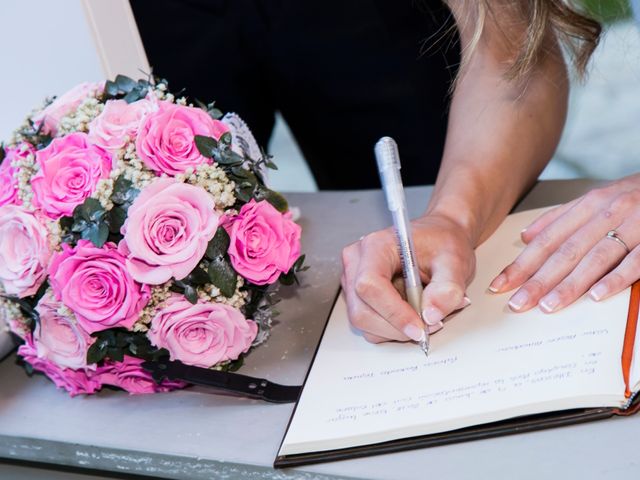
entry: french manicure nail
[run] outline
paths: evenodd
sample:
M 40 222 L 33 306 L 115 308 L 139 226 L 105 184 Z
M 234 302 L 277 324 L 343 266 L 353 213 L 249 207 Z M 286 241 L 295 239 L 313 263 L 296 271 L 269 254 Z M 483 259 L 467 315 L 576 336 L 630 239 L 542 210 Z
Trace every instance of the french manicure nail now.
M 406 336 L 415 341 L 420 341 L 424 334 L 424 330 L 420 328 L 413 324 L 408 324 L 408 325 L 404 327 L 403 331 Z
M 436 307 L 431 306 L 423 310 L 422 315 L 422 319 L 429 325 L 436 325 L 444 319 L 445 315 Z
M 507 276 L 503 273 L 501 273 L 493 280 L 488 288 L 490 292 L 494 293 L 498 293 L 505 285 L 507 281 Z
M 600 283 L 596 285 L 590 290 L 589 295 L 594 301 L 600 301 L 608 292 L 608 290 L 605 284 L 601 283 Z
M 471 304 L 471 301 L 469 297 L 465 295 L 463 298 L 463 299 L 459 305 L 458 304 L 457 310 L 459 310 L 463 309 L 467 307 Z
M 509 306 L 512 310 L 517 311 L 521 310 L 529 300 L 529 296 L 526 290 L 520 290 L 514 294 L 511 298 L 508 303 Z
M 551 313 L 556 310 L 560 303 L 560 298 L 557 292 L 552 291 L 552 292 L 543 298 L 539 303 L 540 308 L 546 313 Z

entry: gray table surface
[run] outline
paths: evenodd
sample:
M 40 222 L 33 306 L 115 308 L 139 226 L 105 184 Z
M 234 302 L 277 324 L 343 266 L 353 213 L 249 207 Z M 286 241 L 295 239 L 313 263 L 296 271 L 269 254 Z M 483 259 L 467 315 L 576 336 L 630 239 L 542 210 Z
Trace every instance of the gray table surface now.
M 397 480 L 430 477 L 443 479 L 502 478 L 538 479 L 545 476 L 588 479 L 603 478 L 637 478 L 640 474 L 640 448 L 635 432 L 640 431 L 640 416 L 616 419 L 532 433 L 279 471 L 271 468 L 293 407 L 211 394 L 197 388 L 161 395 L 138 397 L 108 390 L 90 398 L 70 398 L 41 376 L 29 379 L 10 357 L 0 365 L 0 458 L 31 461 L 177 479 L 324 479 L 345 478 Z M 390 222 L 380 193 L 371 191 L 288 194 L 291 204 L 302 208 L 303 248 L 312 268 L 303 276 L 301 289 L 283 292 L 286 298 L 279 309 L 283 312 L 269 342 L 251 354 L 241 372 L 288 384 L 302 383 L 339 285 L 340 249 L 366 232 L 386 226 Z M 563 202 L 584 193 L 593 181 L 552 181 L 539 183 L 518 208 L 532 208 Z M 428 187 L 407 189 L 414 217 L 425 208 L 430 192 Z M 7 478 L 17 471 L 15 466 L 0 465 L 0 477 Z

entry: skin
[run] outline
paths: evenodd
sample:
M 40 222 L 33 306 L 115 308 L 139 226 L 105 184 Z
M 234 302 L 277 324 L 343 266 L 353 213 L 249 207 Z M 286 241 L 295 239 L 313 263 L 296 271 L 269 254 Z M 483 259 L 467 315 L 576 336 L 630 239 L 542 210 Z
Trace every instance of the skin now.
M 527 246 L 512 264 L 506 267 L 492 282 L 490 290 L 500 293 L 519 287 L 508 303 L 513 311 L 526 311 L 538 305 L 543 312 L 551 313 L 566 307 L 588 291 L 593 300 L 600 301 L 626 288 L 639 278 L 640 266 L 640 212 L 637 207 L 640 203 L 640 175 L 632 175 L 598 189 L 594 189 L 584 196 L 545 213 L 523 231 L 521 235 Z M 630 250 L 623 245 L 605 236 L 613 228 Z
M 432 331 L 439 329 L 444 316 L 470 303 L 464 296 L 466 287 L 473 276 L 475 264 L 474 249 L 495 230 L 515 203 L 533 183 L 550 158 L 557 145 L 566 117 L 568 86 L 566 67 L 556 40 L 552 36 L 545 40 L 545 54 L 532 69 L 525 83 L 506 79 L 505 75 L 516 54 L 513 41 L 524 34 L 526 26 L 510 1 L 496 0 L 495 17 L 487 17 L 481 38 L 471 53 L 468 47 L 473 42 L 474 20 L 468 18 L 464 0 L 453 0 L 449 2 L 457 22 L 463 50 L 463 65 L 453 96 L 442 166 L 426 212 L 411 223 L 422 280 L 426 284 L 422 299 L 423 310 L 419 316 L 391 283 L 402 271 L 393 231 L 388 229 L 371 233 L 343 250 L 343 271 L 342 282 L 351 323 L 370 342 L 418 340 L 426 322 Z

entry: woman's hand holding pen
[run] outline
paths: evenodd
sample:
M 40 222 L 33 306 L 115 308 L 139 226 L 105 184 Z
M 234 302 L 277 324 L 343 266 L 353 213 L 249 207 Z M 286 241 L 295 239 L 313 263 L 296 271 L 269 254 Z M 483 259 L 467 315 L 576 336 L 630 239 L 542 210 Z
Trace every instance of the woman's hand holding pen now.
M 361 331 L 367 340 L 374 343 L 391 340 L 403 341 L 420 339 L 426 321 L 431 332 L 441 328 L 444 317 L 453 311 L 467 306 L 470 302 L 463 293 L 474 272 L 475 260 L 472 240 L 464 228 L 453 220 L 443 215 L 430 214 L 412 221 L 413 236 L 422 282 L 426 284 L 422 299 L 422 319 L 402 297 L 402 289 L 395 288 L 393 281 L 403 274 L 395 236 L 392 228 L 372 233 L 345 248 L 342 255 L 344 268 L 342 279 L 350 321 L 355 328 Z

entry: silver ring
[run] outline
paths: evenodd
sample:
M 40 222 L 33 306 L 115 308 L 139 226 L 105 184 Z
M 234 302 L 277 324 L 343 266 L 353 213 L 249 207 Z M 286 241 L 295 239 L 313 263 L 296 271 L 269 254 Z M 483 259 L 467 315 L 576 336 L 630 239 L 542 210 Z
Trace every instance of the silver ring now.
M 605 239 L 606 238 L 616 241 L 619 244 L 624 248 L 627 254 L 630 253 L 630 250 L 626 243 L 621 239 L 616 230 L 610 230 L 606 235 Z

